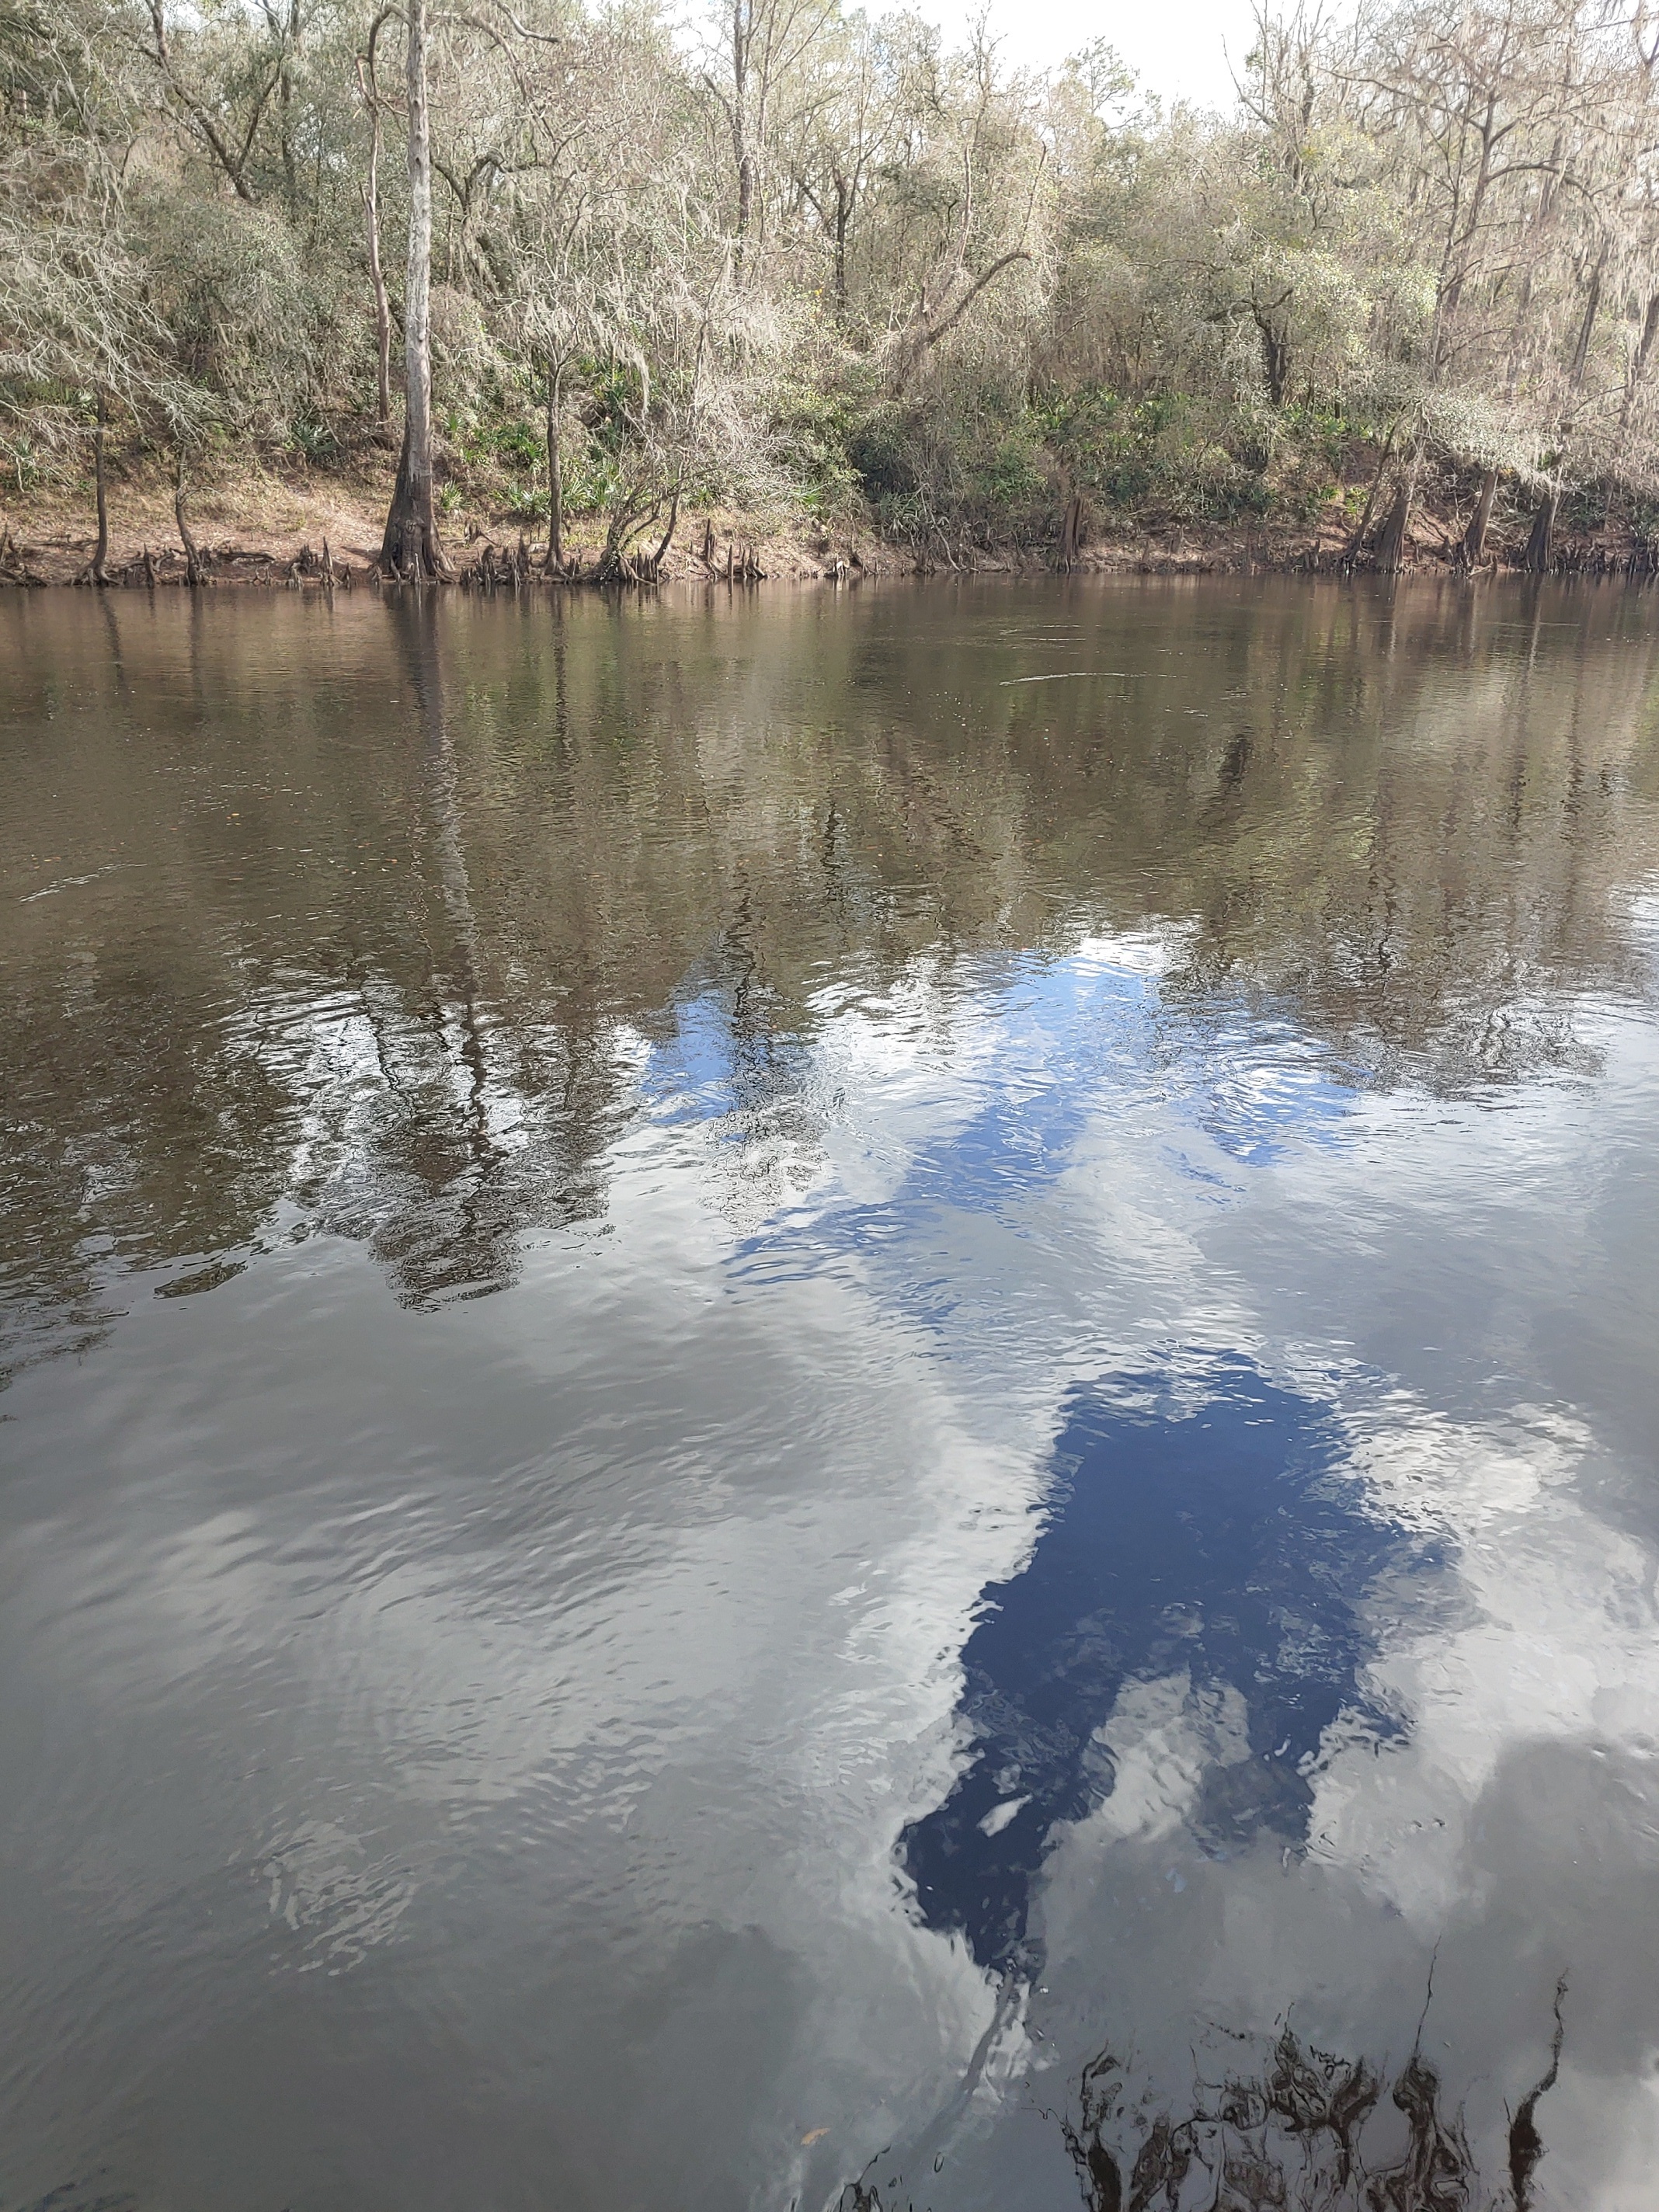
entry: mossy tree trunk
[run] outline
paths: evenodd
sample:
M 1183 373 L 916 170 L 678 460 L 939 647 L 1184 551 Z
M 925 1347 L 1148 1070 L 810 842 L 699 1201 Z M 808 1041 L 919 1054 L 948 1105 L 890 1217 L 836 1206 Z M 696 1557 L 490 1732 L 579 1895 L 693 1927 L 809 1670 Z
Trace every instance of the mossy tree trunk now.
M 1058 560 L 1058 565 L 1062 571 L 1068 571 L 1075 566 L 1080 553 L 1083 531 L 1083 508 L 1081 498 L 1073 493 L 1068 500 L 1062 514 Z
M 370 113 L 371 139 L 367 177 L 363 192 L 367 247 L 375 319 L 377 360 L 376 422 L 380 432 L 388 430 L 391 420 L 391 317 L 380 251 L 378 179 L 380 148 L 380 116 L 378 90 L 374 76 L 374 48 L 380 25 L 378 21 L 371 33 L 368 57 L 359 65 L 360 80 Z
M 1400 427 L 1400 418 L 1390 426 L 1381 452 L 1359 522 L 1346 544 L 1340 558 L 1346 563 L 1352 563 L 1366 544 L 1377 498 L 1383 483 Z
M 185 506 L 185 467 L 184 456 L 181 450 L 176 456 L 174 512 L 176 524 L 185 558 L 185 582 L 192 588 L 204 580 L 199 547 L 189 524 Z

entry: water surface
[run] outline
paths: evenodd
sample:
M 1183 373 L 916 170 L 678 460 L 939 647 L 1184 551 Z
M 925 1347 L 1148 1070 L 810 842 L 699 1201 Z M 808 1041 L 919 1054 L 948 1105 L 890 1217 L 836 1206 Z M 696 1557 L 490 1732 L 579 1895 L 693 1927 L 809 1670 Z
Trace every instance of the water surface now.
M 1659 2161 L 1659 656 L 1647 597 L 1559 587 L 1380 591 L 1244 582 L 963 586 L 623 602 L 16 594 L 0 605 L 0 1762 L 8 1802 L 0 1955 L 0 2206 L 12 2208 L 765 2208 L 1249 2203 L 1653 2207 Z

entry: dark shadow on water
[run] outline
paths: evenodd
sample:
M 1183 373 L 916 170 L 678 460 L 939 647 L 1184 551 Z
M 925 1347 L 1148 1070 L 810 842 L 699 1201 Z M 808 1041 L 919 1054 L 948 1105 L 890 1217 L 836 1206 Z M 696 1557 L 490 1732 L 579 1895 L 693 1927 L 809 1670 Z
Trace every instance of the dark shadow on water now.
M 1361 1675 L 1376 1647 L 1364 1608 L 1382 1577 L 1438 1564 L 1435 1548 L 1385 1520 L 1346 1464 L 1343 1435 L 1328 1407 L 1268 1381 L 1249 1361 L 1236 1357 L 1206 1363 L 1200 1385 L 1175 1397 L 1173 1376 L 1121 1377 L 1073 1392 L 1054 1450 L 1054 1480 L 1041 1533 L 1025 1571 L 985 1590 L 982 1615 L 965 1646 L 960 1714 L 971 1729 L 971 1757 L 942 1805 L 904 1831 L 900 1851 L 927 1925 L 963 1933 L 980 1965 L 1003 1972 L 1027 1963 L 1030 1889 L 1059 1824 L 1080 1820 L 1110 1795 L 1116 1779 L 1110 1751 L 1097 1739 L 1126 1684 L 1186 1677 L 1199 1708 L 1232 1719 L 1230 1740 L 1211 1763 L 1191 1820 L 1206 1847 L 1224 1854 L 1263 1830 L 1303 1842 L 1312 1790 L 1302 1767 L 1318 1750 L 1323 1731 L 1345 1711 L 1384 1736 L 1398 1724 L 1367 1702 Z

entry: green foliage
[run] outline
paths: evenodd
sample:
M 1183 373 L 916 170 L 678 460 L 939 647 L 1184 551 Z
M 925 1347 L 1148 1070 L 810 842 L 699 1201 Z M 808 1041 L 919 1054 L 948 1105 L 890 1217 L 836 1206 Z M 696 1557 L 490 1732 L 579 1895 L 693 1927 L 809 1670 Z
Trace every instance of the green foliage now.
M 1564 491 L 1558 511 L 1557 528 L 1575 533 L 1590 533 L 1601 530 L 1609 520 L 1610 489 L 1605 481 L 1570 485 Z
M 579 376 L 582 395 L 580 410 L 582 422 L 595 447 L 611 458 L 619 456 L 629 442 L 631 428 L 641 419 L 646 403 L 645 380 L 637 362 L 612 359 L 586 362 L 580 365 Z
M 1044 495 L 1052 472 L 1030 425 L 1023 423 L 1008 430 L 973 471 L 972 489 L 988 507 L 1020 511 Z
M 1224 522 L 1267 514 L 1280 501 L 1267 471 L 1269 459 L 1251 409 L 1220 404 L 1181 391 L 1159 391 L 1133 398 L 1097 384 L 1050 395 L 1039 411 L 1046 437 L 1065 480 L 1109 519 L 1132 516 L 1177 523 Z
M 778 393 L 769 428 L 774 456 L 796 489 L 800 505 L 815 518 L 831 522 L 855 513 L 867 495 L 867 486 L 854 453 L 861 424 L 854 395 L 839 387 L 823 388 L 793 380 Z
M 504 462 L 527 468 L 546 463 L 546 444 L 544 432 L 520 419 L 506 418 L 491 427 L 480 441 Z
M 310 465 L 324 468 L 340 458 L 340 441 L 333 427 L 307 414 L 301 414 L 291 422 L 289 434 L 292 444 Z
M 849 422 L 846 447 L 848 465 L 866 501 L 879 512 L 886 505 L 911 497 L 917 490 L 915 422 L 913 412 L 885 405 Z

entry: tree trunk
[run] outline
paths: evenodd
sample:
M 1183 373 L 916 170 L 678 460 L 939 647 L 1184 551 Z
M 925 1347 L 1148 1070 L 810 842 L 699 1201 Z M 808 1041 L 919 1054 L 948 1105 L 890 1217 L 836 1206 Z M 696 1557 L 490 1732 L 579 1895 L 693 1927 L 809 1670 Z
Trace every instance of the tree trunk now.
M 936 306 L 929 308 L 925 279 L 920 289 L 917 304 L 895 346 L 890 378 L 890 397 L 902 398 L 927 353 L 951 333 L 981 293 L 1002 271 L 1017 262 L 1028 262 L 1032 258 L 1028 251 L 1020 247 L 1002 255 L 969 284 L 952 304 L 950 298 L 954 278 L 946 278 L 944 292 Z
M 1082 533 L 1083 509 L 1081 498 L 1074 494 L 1068 499 L 1062 515 L 1058 565 L 1062 571 L 1068 571 L 1074 567 L 1080 550 Z
M 1659 334 L 1659 291 L 1648 298 L 1641 337 L 1627 372 L 1625 399 L 1621 413 L 1621 425 L 1627 425 L 1638 387 L 1641 380 L 1656 336 Z
M 744 0 L 732 0 L 732 88 L 729 112 L 738 190 L 734 263 L 738 274 L 742 272 L 745 248 L 753 214 L 754 162 L 749 138 L 747 101 L 749 45 L 752 31 L 745 31 Z
M 294 83 L 293 58 L 300 43 L 301 26 L 299 0 L 290 0 L 279 67 L 278 83 L 279 140 L 284 176 L 287 210 L 290 223 L 297 222 L 300 205 L 297 157 L 293 132 Z
M 1351 562 L 1364 546 L 1370 527 L 1376 500 L 1397 435 L 1399 422 L 1397 418 L 1389 431 L 1369 491 L 1366 502 L 1359 523 L 1348 542 L 1342 556 L 1345 561 Z
M 1270 319 L 1258 316 L 1257 320 L 1262 356 L 1264 376 L 1271 406 L 1276 410 L 1282 408 L 1290 367 L 1289 344 L 1284 336 L 1274 328 Z
M 296 156 L 291 127 L 292 94 L 292 74 L 285 61 L 280 71 L 278 83 L 279 135 L 280 151 L 284 176 L 286 209 L 290 224 L 297 220 L 299 206 L 299 189 Z
M 837 324 L 845 324 L 848 308 L 847 241 L 851 214 L 850 197 L 844 184 L 837 177 L 834 245 L 834 288 Z
M 425 63 L 427 32 L 426 0 L 407 0 L 407 93 L 410 210 L 405 313 L 406 412 L 402 453 L 383 540 L 381 565 L 392 574 L 448 578 L 453 574 L 440 542 L 435 516 L 432 446 L 429 309 L 432 202 Z
M 1659 331 L 1659 293 L 1655 293 L 1649 299 L 1644 317 L 1643 332 L 1636 356 L 1636 371 L 1638 376 L 1644 368 L 1656 334 Z
M 191 587 L 200 585 L 203 580 L 199 548 L 187 521 L 185 511 L 185 482 L 184 457 L 181 451 L 176 458 L 175 493 L 175 520 L 185 556 L 185 582 Z
M 1378 573 L 1398 574 L 1403 566 L 1405 544 L 1411 501 L 1411 484 L 1403 479 L 1397 487 L 1393 504 L 1377 537 L 1376 558 Z
M 1445 241 L 1441 266 L 1441 289 L 1435 313 L 1431 351 L 1431 369 L 1437 373 L 1445 365 L 1462 293 L 1468 273 L 1470 252 L 1478 234 L 1485 198 L 1492 179 L 1494 148 L 1499 141 L 1495 129 L 1498 95 L 1488 89 L 1484 120 L 1477 125 L 1481 150 L 1479 167 L 1461 231 L 1455 228 Z
M 1548 573 L 1552 561 L 1553 532 L 1559 493 L 1553 487 L 1546 491 L 1534 518 L 1522 564 L 1528 573 L 1542 575 Z
M 364 193 L 368 252 L 374 307 L 377 344 L 377 422 L 383 429 L 390 426 L 391 416 L 390 366 L 391 350 L 391 319 L 380 253 L 378 193 L 378 168 L 380 152 L 380 121 L 377 104 L 372 110 L 372 135 L 367 185 Z
M 652 558 L 652 571 L 653 575 L 659 571 L 670 547 L 677 525 L 681 491 L 677 484 L 672 493 L 669 514 L 665 529 Z
M 1459 550 L 1465 563 L 1471 568 L 1481 562 L 1498 479 L 1498 471 L 1489 468 L 1484 472 L 1475 507 L 1460 544 Z
M 1571 373 L 1571 388 L 1576 392 L 1582 388 L 1587 367 L 1590 343 L 1600 301 L 1608 248 L 1604 243 L 1601 256 L 1590 277 Z
M 563 365 L 555 366 L 550 362 L 546 417 L 546 430 L 550 497 L 549 543 L 544 572 L 549 575 L 563 569 L 562 459 L 559 432 L 559 418 Z
M 98 535 L 89 571 L 93 583 L 100 586 L 107 585 L 108 526 L 106 479 L 105 451 L 107 410 L 106 396 L 100 388 L 97 397 L 97 419 L 94 443 L 95 490 Z

